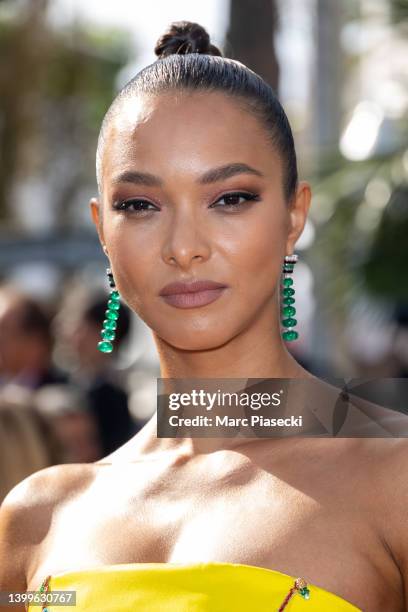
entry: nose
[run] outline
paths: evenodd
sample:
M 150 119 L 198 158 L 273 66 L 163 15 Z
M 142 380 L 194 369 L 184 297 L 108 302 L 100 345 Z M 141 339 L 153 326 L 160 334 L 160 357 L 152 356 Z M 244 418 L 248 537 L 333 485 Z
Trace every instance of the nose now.
M 178 265 L 181 269 L 188 270 L 191 266 L 193 261 L 205 262 L 210 256 L 210 237 L 206 231 L 204 223 L 200 223 L 198 217 L 198 213 L 190 208 L 189 210 L 180 210 L 175 213 L 168 228 L 164 242 L 162 252 L 163 260 L 170 265 Z

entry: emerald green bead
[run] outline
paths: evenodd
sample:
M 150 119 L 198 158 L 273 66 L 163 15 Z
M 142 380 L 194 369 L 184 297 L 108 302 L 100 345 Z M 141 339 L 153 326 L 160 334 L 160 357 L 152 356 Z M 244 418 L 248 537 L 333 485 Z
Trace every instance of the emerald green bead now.
M 103 327 L 106 329 L 110 330 L 114 330 L 117 328 L 117 324 L 116 320 L 112 320 L 106 319 L 103 322 Z
M 107 319 L 112 320 L 117 320 L 119 317 L 119 312 L 118 314 L 117 310 L 111 310 L 109 309 L 105 311 L 105 315 Z
M 109 309 L 114 310 L 119 310 L 120 308 L 120 302 L 116 300 L 109 300 L 107 305 Z
M 303 597 L 308 600 L 310 597 L 310 592 L 308 588 L 306 587 L 304 587 L 300 589 L 299 592 L 302 596 Z
M 112 342 L 105 340 L 98 343 L 97 347 L 100 351 L 104 353 L 108 353 L 112 352 L 113 348 Z
M 120 298 L 119 292 L 116 290 L 114 290 L 110 292 L 110 298 L 114 300 L 119 300 Z
M 294 264 L 289 263 L 285 263 L 284 265 L 284 269 L 291 270 L 295 269 L 294 268 Z
M 286 316 L 291 317 L 296 314 L 296 309 L 292 306 L 285 306 L 283 309 L 283 314 Z
M 295 290 L 292 288 L 284 288 L 283 290 L 283 294 L 285 297 L 289 296 L 293 296 L 295 294 Z
M 283 332 L 282 336 L 284 340 L 291 341 L 296 340 L 298 337 L 298 332 L 297 332 L 293 330 L 289 330 L 291 331 L 287 331 Z
M 296 300 L 292 297 L 286 297 L 283 299 L 283 303 L 286 305 L 290 305 L 294 303 L 295 301 Z
M 283 284 L 285 287 L 289 287 L 289 286 L 293 285 L 293 279 L 289 277 L 283 279 Z
M 298 321 L 294 318 L 287 318 L 282 321 L 282 325 L 285 327 L 292 327 L 296 326 L 297 322 Z
M 115 338 L 115 332 L 111 330 L 107 329 L 104 329 L 101 331 L 101 335 L 104 339 L 109 340 L 114 340 Z

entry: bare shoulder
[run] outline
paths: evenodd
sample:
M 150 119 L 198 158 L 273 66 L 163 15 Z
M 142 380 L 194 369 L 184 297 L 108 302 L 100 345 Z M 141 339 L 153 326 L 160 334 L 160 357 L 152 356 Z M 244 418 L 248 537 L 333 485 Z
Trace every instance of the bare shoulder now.
M 377 508 L 381 523 L 384 536 L 384 540 L 399 568 L 408 577 L 408 470 L 408 438 L 387 438 L 367 440 L 373 450 L 374 461 L 371 467 L 368 485 L 372 492 L 372 499 L 377 498 Z
M 366 441 L 372 450 L 372 455 L 378 463 L 371 467 L 377 470 L 378 476 L 378 485 L 381 483 L 385 490 L 390 489 L 394 491 L 393 502 L 395 501 L 395 495 L 408 493 L 408 481 L 406 473 L 408 462 L 408 437 L 403 437 L 399 438 L 395 437 L 391 438 L 382 438 L 370 439 Z
M 396 496 L 403 495 L 408 492 L 408 481 L 405 473 L 408 463 L 408 438 L 386 437 L 384 438 L 360 438 L 350 439 L 351 455 L 353 469 L 358 470 L 365 476 L 368 488 L 372 490 L 374 494 L 378 495 L 378 501 L 382 500 L 387 504 L 391 504 L 395 507 Z M 389 497 L 391 490 L 393 495 Z M 406 486 L 403 485 L 406 480 Z
M 78 495 L 82 490 L 86 490 L 93 478 L 97 468 L 94 464 L 62 464 L 42 469 L 29 476 L 16 485 L 7 495 L 0 506 L 0 590 L 25 590 L 28 569 L 35 550 L 40 545 L 48 530 L 54 511 L 74 495 Z
M 31 511 L 34 505 L 42 505 L 51 501 L 56 501 L 68 494 L 85 485 L 92 477 L 95 472 L 96 464 L 90 463 L 73 463 L 56 465 L 44 468 L 30 475 L 15 486 L 7 495 L 3 503 L 0 507 L 13 505 L 23 507 L 29 506 Z
M 384 467 L 382 471 L 382 476 L 384 483 L 384 488 L 388 484 L 387 490 L 392 494 L 387 503 L 393 507 L 403 505 L 407 510 L 408 506 L 408 437 L 403 438 L 385 439 L 378 441 L 382 442 L 385 448 L 383 453 L 384 461 Z M 407 520 L 408 515 L 405 514 L 404 520 Z

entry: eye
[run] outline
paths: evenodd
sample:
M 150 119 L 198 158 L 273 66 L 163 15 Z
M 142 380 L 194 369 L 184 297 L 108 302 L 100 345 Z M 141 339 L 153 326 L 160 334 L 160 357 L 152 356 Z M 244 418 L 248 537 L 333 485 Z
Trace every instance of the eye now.
M 146 211 L 154 210 L 158 210 L 154 205 L 149 202 L 145 200 L 137 199 L 133 199 L 125 201 L 119 202 L 114 202 L 112 205 L 113 210 L 128 211 L 136 213 L 140 213 Z M 153 207 L 148 209 L 148 206 Z
M 249 201 L 256 201 L 260 199 L 258 194 L 243 192 L 231 192 L 224 195 L 220 198 L 211 207 L 227 208 L 231 210 L 240 208 L 244 205 Z M 224 201 L 226 202 L 220 205 L 217 203 Z M 245 201 L 240 201 L 243 199 Z

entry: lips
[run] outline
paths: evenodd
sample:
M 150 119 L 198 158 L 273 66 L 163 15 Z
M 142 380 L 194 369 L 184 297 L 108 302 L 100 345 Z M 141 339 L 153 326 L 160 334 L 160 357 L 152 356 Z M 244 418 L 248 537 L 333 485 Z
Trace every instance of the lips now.
M 160 291 L 160 295 L 163 296 L 193 293 L 224 288 L 227 286 L 224 284 L 208 280 L 197 280 L 188 283 L 182 282 L 177 282 L 171 283 L 167 285 Z
M 220 283 L 208 280 L 198 280 L 190 282 L 175 282 L 167 285 L 161 290 L 160 295 L 170 305 L 177 308 L 195 308 L 207 305 L 218 299 L 223 293 L 227 286 Z

